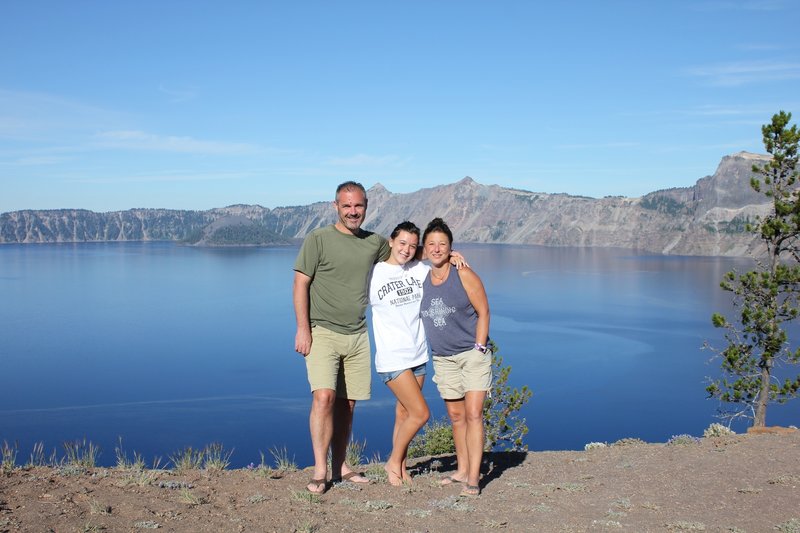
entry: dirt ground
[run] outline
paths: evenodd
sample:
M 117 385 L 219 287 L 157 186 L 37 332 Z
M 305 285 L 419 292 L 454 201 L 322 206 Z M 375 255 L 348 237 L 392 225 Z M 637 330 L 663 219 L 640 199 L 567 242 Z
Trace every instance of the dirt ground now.
M 331 487 L 323 496 L 312 496 L 304 490 L 309 470 L 273 474 L 259 468 L 216 471 L 192 470 L 179 474 L 170 470 L 87 469 L 64 467 L 17 468 L 0 477 L 0 532 L 81 532 L 102 531 L 139 532 L 150 529 L 185 532 L 376 532 L 380 531 L 405 532 L 539 531 L 546 532 L 619 531 L 800 532 L 800 431 L 782 434 L 737 435 L 676 444 L 625 443 L 584 451 L 498 453 L 487 456 L 480 497 L 461 497 L 459 485 L 441 487 L 437 481 L 454 469 L 451 456 L 424 459 L 414 464 L 414 483 L 394 488 L 380 478 L 380 464 L 366 469 L 375 482 L 365 486 L 348 482 Z

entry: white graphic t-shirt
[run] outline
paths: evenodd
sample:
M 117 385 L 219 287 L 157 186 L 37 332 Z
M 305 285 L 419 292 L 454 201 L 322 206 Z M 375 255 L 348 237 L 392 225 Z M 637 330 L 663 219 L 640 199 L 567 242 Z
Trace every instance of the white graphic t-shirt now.
M 384 262 L 376 264 L 371 275 L 369 287 L 369 300 L 372 310 L 372 323 L 374 339 L 376 347 L 375 365 L 377 372 L 390 372 L 412 368 L 428 361 L 427 343 L 423 326 L 419 316 L 424 280 L 430 269 L 429 265 L 413 260 L 405 265 L 394 265 Z

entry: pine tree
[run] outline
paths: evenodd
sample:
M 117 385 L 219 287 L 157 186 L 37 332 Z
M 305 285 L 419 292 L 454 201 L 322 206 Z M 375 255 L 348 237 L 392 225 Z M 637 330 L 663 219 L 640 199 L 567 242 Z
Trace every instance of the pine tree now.
M 522 442 L 528 431 L 526 420 L 519 417 L 519 412 L 532 396 L 532 392 L 527 385 L 523 385 L 521 389 L 513 388 L 508 384 L 508 378 L 511 371 L 511 366 L 504 366 L 498 350 L 496 344 L 492 341 L 490 346 L 492 350 L 492 361 L 493 383 L 491 392 L 484 401 L 483 410 L 486 436 L 485 447 L 486 451 L 497 450 L 525 451 L 529 448 Z
M 790 127 L 791 114 L 782 111 L 772 117 L 772 122 L 762 127 L 764 147 L 772 158 L 762 165 L 754 165 L 751 186 L 756 192 L 761 192 L 771 201 L 770 212 L 746 228 L 758 237 L 759 253 L 754 253 L 755 269 L 742 273 L 728 272 L 720 284 L 721 288 L 732 293 L 734 306 L 739 310 L 738 322 L 733 323 L 717 312 L 712 317 L 713 326 L 726 329 L 725 338 L 729 345 L 718 352 L 724 377 L 712 382 L 706 389 L 710 396 L 737 406 L 726 415 L 751 417 L 754 426 L 765 426 L 768 403 L 782 403 L 797 397 L 800 390 L 800 374 L 793 378 L 785 377 L 781 383 L 776 368 L 800 363 L 800 349 L 791 351 L 786 325 L 798 318 L 798 295 L 800 291 L 800 193 L 797 170 L 800 135 L 795 124 Z

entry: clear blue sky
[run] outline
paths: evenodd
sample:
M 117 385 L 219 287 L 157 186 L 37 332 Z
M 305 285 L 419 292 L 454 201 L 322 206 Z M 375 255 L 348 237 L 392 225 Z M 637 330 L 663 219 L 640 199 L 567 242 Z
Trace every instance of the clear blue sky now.
M 143 207 L 204 209 L 242 203 L 272 207 L 332 200 L 334 186 L 348 178 L 402 193 L 473 177 L 477 182 L 549 193 L 638 196 L 662 188 L 688 185 L 713 172 L 723 156 L 743 150 L 763 153 L 759 127 L 782 109 L 800 119 L 800 2 L 795 0 L 601 1 L 340 1 L 6 0 L 0 3 L 0 211 L 70 207 L 106 211 Z

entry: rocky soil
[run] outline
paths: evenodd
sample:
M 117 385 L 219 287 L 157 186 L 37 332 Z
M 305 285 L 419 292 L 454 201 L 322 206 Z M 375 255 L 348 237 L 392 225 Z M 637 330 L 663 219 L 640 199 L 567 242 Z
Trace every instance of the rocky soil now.
M 739 435 L 668 444 L 647 444 L 633 441 L 582 451 L 498 453 L 487 456 L 480 497 L 462 497 L 459 485 L 440 486 L 438 481 L 453 470 L 452 456 L 422 459 L 414 465 L 414 483 L 394 488 L 381 479 L 381 464 L 362 467 L 375 481 L 367 486 L 348 482 L 331 487 L 323 496 L 313 496 L 304 490 L 310 471 L 273 472 L 263 468 L 210 471 L 137 470 L 121 468 L 83 468 L 76 466 L 17 468 L 0 475 L 0 532 L 81 532 L 104 531 L 138 532 L 153 529 L 184 532 L 364 532 L 371 531 L 414 532 L 531 531 L 554 532 L 615 531 L 800 532 L 800 432 L 776 434 Z

